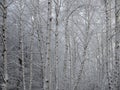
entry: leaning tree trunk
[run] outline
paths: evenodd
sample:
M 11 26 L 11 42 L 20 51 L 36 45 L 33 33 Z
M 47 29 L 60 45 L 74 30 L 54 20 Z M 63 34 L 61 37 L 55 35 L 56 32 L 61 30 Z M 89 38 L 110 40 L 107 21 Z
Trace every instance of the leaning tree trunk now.
M 90 21 L 91 23 L 90 19 L 91 21 L 90 14 L 90 9 L 89 11 L 90 5 L 90 1 L 88 6 L 86 6 L 85 10 L 86 8 L 86 14 L 85 14 L 87 22 L 86 20 L 86 28 L 84 40 L 83 45 L 84 45 L 83 48 L 83 53 L 82 58 L 83 56 L 83 61 L 81 61 L 81 64 L 79 72 L 77 78 L 76 83 L 75 81 L 74 86 L 73 90 L 78 90 L 79 84 L 82 77 L 83 71 L 84 71 L 85 63 L 87 60 L 86 56 L 87 54 L 87 50 L 89 43 L 90 40 L 92 36 L 90 36 Z

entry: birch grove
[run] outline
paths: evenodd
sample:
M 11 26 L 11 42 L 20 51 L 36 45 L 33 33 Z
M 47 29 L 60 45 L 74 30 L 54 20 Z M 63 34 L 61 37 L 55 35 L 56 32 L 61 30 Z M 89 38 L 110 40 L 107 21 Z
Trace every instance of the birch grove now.
M 120 45 L 120 11 L 120 0 L 0 0 L 0 90 L 120 90 Z

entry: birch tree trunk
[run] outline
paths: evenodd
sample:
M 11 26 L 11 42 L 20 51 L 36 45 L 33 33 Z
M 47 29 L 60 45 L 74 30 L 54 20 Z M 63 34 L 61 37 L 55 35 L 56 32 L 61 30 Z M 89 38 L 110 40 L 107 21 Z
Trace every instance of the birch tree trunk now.
M 21 29 L 22 31 L 21 27 L 21 23 L 19 21 L 19 29 L 18 33 L 19 39 L 19 44 L 18 49 L 19 53 L 18 57 L 19 56 L 18 58 L 19 66 L 20 64 L 18 73 L 19 77 L 17 83 L 17 90 L 19 90 L 21 81 L 21 77 L 22 73 L 21 75 L 22 69 L 22 63 L 21 52 L 22 54 L 21 49 L 21 45 L 22 47 L 21 41 L 22 37 L 21 36 Z M 19 19 L 21 22 L 21 15 Z
M 56 85 L 55 86 L 55 90 L 59 90 L 59 56 L 58 55 L 59 51 L 58 47 L 59 49 L 58 45 L 59 45 L 58 37 L 59 35 L 58 30 L 59 20 L 58 22 L 59 12 L 59 0 L 56 0 L 55 9 L 55 16 L 56 14 L 55 19 L 56 28 L 55 33 L 55 69 L 56 67 L 55 71 L 56 79 L 55 77 L 56 82 L 55 80 Z
M 72 47 L 73 45 L 72 56 L 72 66 L 71 64 L 72 68 L 72 90 L 73 90 L 73 84 L 76 77 L 75 78 L 76 74 L 75 75 L 76 71 L 76 67 L 75 64 L 76 66 L 77 56 L 77 43 L 75 39 L 75 35 L 73 35 L 72 39 L 73 37 L 73 43 Z
M 110 64 L 110 40 L 109 40 L 111 28 L 111 11 L 110 13 L 111 9 L 111 0 L 105 0 L 105 6 L 106 20 L 106 72 L 107 76 L 108 88 L 110 90 L 112 90 L 112 85 L 111 87 L 112 83 L 111 85 L 110 71 L 110 66 L 109 68 Z
M 64 73 L 64 90 L 67 90 L 67 68 L 68 54 L 68 49 L 69 45 L 68 40 L 68 20 L 67 18 L 65 25 L 65 50 L 64 63 L 64 71 L 63 69 Z
M 69 60 L 69 90 L 73 89 L 72 88 L 72 50 L 71 41 L 71 37 L 69 37 L 69 57 L 70 55 Z
M 115 81 L 114 79 L 115 83 L 114 90 L 120 90 L 119 81 L 120 79 L 119 78 L 120 76 L 119 75 L 120 73 L 119 72 L 120 70 L 119 69 L 120 55 L 120 9 L 119 4 L 120 6 L 120 0 L 115 0 L 115 25 L 116 23 L 115 32 L 115 69 L 114 73 Z
M 30 50 L 30 81 L 29 90 L 32 90 L 32 86 L 33 74 L 33 48 L 34 36 L 35 24 L 34 25 L 35 20 L 34 22 L 34 15 L 32 18 L 32 24 L 33 26 L 31 34 L 31 38 L 30 43 L 31 41 Z
M 38 26 L 38 31 L 37 29 L 38 39 L 38 46 L 40 55 L 41 65 L 41 73 L 42 77 L 41 75 L 42 79 L 42 83 L 41 88 L 44 88 L 44 51 L 43 53 L 44 48 L 43 50 L 44 46 L 42 45 L 44 45 L 43 38 L 42 26 L 40 24 L 40 28 L 38 24 Z M 40 31 L 39 32 L 39 30 L 40 30 Z
M 19 18 L 18 16 L 19 20 L 18 24 L 19 32 L 19 37 L 20 35 L 19 39 L 19 43 L 20 47 L 19 45 L 20 49 L 19 47 L 20 51 L 19 54 L 20 52 L 19 58 L 19 62 L 21 66 L 20 67 L 20 71 L 22 68 L 22 77 L 21 75 L 22 79 L 23 85 L 22 83 L 23 87 L 23 90 L 26 90 L 25 79 L 25 67 L 24 54 L 24 31 L 23 18 L 24 6 L 24 2 L 25 1 L 21 0 L 18 2 L 19 7 L 18 5 L 19 14 Z M 19 83 L 18 81 L 17 83 Z
M 50 65 L 51 67 L 50 62 L 50 54 L 51 50 L 50 47 L 51 33 L 52 27 L 51 29 L 52 21 L 52 15 L 51 17 L 52 11 L 52 0 L 48 0 L 48 16 L 47 29 L 46 43 L 47 51 L 46 52 L 46 56 L 45 69 L 45 77 L 44 86 L 44 90 L 50 90 L 50 78 L 51 74 L 50 76 L 51 72 L 51 68 Z
M 33 52 L 34 38 L 34 33 L 36 28 L 38 28 L 36 26 L 37 22 L 36 24 L 37 20 L 37 14 L 38 8 L 35 8 L 38 7 L 39 3 L 39 1 L 32 0 L 31 3 L 32 1 L 32 6 L 33 10 L 31 11 L 32 13 L 31 21 L 32 25 L 32 28 L 30 42 L 31 42 L 30 45 L 30 79 L 29 90 L 32 90 L 33 78 Z M 37 5 L 38 6 L 36 6 L 36 5 Z
M 19 20 L 18 23 L 18 27 L 19 31 L 18 32 L 19 40 L 19 44 L 18 49 L 19 53 L 18 57 L 19 55 L 18 60 L 20 66 L 19 67 L 19 74 L 18 72 L 19 76 L 17 83 L 17 90 L 20 90 L 20 84 L 24 85 L 22 84 L 23 80 L 23 63 L 22 65 L 24 56 L 22 55 L 24 55 L 23 52 L 23 29 L 22 22 L 23 24 L 22 19 L 22 14 L 23 16 L 22 11 L 23 13 L 22 5 L 22 1 L 19 1 L 18 8 L 19 13 L 18 20 Z M 21 83 L 21 81 L 22 81 L 22 82 Z
M 2 23 L 2 31 L 3 45 L 3 52 L 2 57 L 3 55 L 3 60 L 4 64 L 3 62 L 4 66 L 4 77 L 3 90 L 7 90 L 8 88 L 8 73 L 7 60 L 7 34 L 6 36 L 7 28 L 6 24 L 7 18 L 7 6 L 6 2 L 7 4 L 6 0 L 3 0 L 2 6 L 3 10 Z
M 63 79 L 64 83 L 63 81 L 64 87 L 64 89 L 62 90 L 68 90 L 69 89 L 68 86 L 68 75 L 67 74 L 68 68 L 67 64 L 68 66 L 67 62 L 68 64 L 68 54 L 69 50 L 68 52 L 69 48 L 69 41 L 68 43 L 69 39 L 68 41 L 69 37 L 69 36 L 68 32 L 69 34 L 68 26 L 69 22 L 69 18 L 70 17 L 66 17 L 65 20 L 65 36 L 64 34 L 65 38 L 65 46 L 64 59 L 64 65 L 63 69 L 64 81 Z M 66 5 L 65 9 L 66 7 L 66 12 L 67 16 L 68 16 L 69 11 L 68 7 L 69 3 L 69 1 L 67 0 L 65 4 Z
M 41 88 L 44 89 L 44 74 L 45 76 L 44 71 L 45 65 L 44 67 L 45 60 L 45 56 L 44 58 L 45 54 L 45 49 L 46 45 L 45 47 L 44 35 L 43 31 L 42 18 L 40 16 L 40 11 L 41 13 L 40 8 L 40 0 L 37 0 L 36 3 L 36 9 L 38 9 L 34 11 L 36 11 L 36 21 L 35 19 L 36 23 L 36 25 L 38 40 L 37 45 L 38 43 L 38 48 L 40 55 L 40 62 L 41 60 L 40 65 L 41 69 L 40 67 L 41 75 Z M 33 0 L 33 1 L 34 1 L 35 0 Z
M 32 85 L 33 73 L 33 63 L 32 65 L 33 57 L 33 44 L 34 36 L 33 38 L 34 32 L 32 32 L 31 39 L 30 54 L 30 81 L 29 90 L 32 90 Z
M 24 41 L 23 36 L 23 32 L 22 30 L 21 37 L 22 35 L 21 44 L 21 52 L 22 56 L 21 54 L 22 58 L 22 74 L 23 82 L 23 86 L 24 90 L 26 90 L 25 77 L 25 67 L 24 54 L 24 44 L 23 39 Z

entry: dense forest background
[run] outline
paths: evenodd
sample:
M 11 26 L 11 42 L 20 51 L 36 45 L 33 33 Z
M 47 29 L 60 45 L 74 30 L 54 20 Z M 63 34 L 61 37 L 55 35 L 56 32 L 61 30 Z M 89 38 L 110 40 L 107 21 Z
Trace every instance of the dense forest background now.
M 120 90 L 120 0 L 0 0 L 0 90 Z

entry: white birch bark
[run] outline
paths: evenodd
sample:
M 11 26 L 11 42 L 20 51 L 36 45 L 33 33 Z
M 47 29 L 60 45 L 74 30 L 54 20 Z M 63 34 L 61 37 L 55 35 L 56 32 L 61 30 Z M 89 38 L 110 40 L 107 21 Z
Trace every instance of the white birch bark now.
M 45 54 L 45 41 L 43 40 L 44 38 L 44 34 L 42 28 L 43 28 L 42 24 L 41 20 L 42 21 L 40 17 L 38 16 L 37 21 L 36 19 L 37 23 L 37 29 L 38 43 L 38 47 L 40 55 L 40 59 L 41 63 L 40 66 L 41 64 L 41 73 L 42 77 L 41 75 L 42 80 L 41 83 L 42 81 L 41 88 L 44 88 L 44 79 L 45 71 L 44 73 L 45 69 L 45 65 L 44 67 L 45 61 L 45 56 L 44 58 Z M 39 10 L 39 6 L 38 7 L 38 12 L 41 12 Z M 39 15 L 39 13 L 37 14 Z M 38 4 L 39 5 L 39 2 Z
M 111 90 L 112 90 L 112 85 L 111 87 L 112 83 L 111 85 L 110 71 L 109 73 L 110 69 L 110 66 L 109 68 L 110 64 L 110 39 L 109 41 L 111 27 L 111 11 L 110 13 L 111 7 L 111 0 L 105 0 L 105 6 L 106 20 L 106 59 L 105 57 L 106 61 L 105 60 L 106 64 L 106 70 L 108 85 L 108 89 Z
M 64 69 L 63 67 L 64 75 L 64 90 L 68 89 L 67 88 L 67 68 L 68 54 L 68 46 L 69 48 L 68 41 L 68 21 L 67 19 L 65 26 L 65 50 L 64 63 Z
M 51 70 L 50 59 L 50 51 L 51 53 L 50 44 L 51 36 L 51 32 L 52 28 L 51 30 L 52 18 L 51 16 L 52 12 L 52 0 L 48 0 L 48 16 L 47 29 L 46 43 L 47 51 L 46 52 L 46 56 L 45 69 L 45 76 L 44 80 L 45 78 L 44 83 L 44 90 L 50 90 L 50 79 L 51 75 L 49 74 L 51 74 Z
M 22 78 L 23 86 L 23 90 L 26 90 L 25 77 L 25 67 L 24 54 L 24 31 L 23 18 L 22 18 L 24 10 L 24 2 L 25 1 L 21 0 L 19 2 L 19 14 L 20 12 L 19 21 L 19 27 L 18 27 L 20 31 L 19 33 L 20 35 L 20 39 L 21 47 L 20 45 L 21 49 L 20 53 L 22 54 L 20 54 L 22 67 Z
M 30 48 L 30 79 L 29 90 L 32 90 L 32 86 L 33 78 L 33 48 L 34 36 L 34 32 L 35 26 L 34 28 L 35 23 L 34 25 L 35 20 L 34 22 L 34 16 L 31 18 L 33 18 L 32 23 L 33 26 L 31 34 L 31 38 L 30 43 L 31 41 L 30 45 L 31 43 Z
M 55 90 L 59 90 L 59 55 L 58 57 L 59 49 L 59 43 L 58 38 L 59 34 L 58 31 L 59 19 L 58 21 L 59 13 L 59 8 L 60 10 L 59 4 L 59 0 L 56 0 L 55 9 L 55 16 L 56 14 L 55 19 L 56 28 L 55 33 L 55 69 L 56 67 L 55 72 L 56 77 L 55 81 L 56 79 L 55 84 Z
M 63 71 L 64 81 L 63 79 L 64 83 L 63 81 L 64 86 L 63 90 L 68 90 L 68 75 L 67 74 L 68 68 L 67 64 L 68 66 L 67 62 L 68 64 L 68 54 L 69 50 L 68 52 L 69 48 L 69 41 L 68 43 L 69 39 L 68 41 L 69 37 L 69 36 L 68 32 L 69 34 L 68 26 L 69 21 L 69 17 L 67 17 L 65 19 L 65 50 L 64 54 L 65 52 L 64 57 L 64 64 Z M 68 8 L 69 2 L 70 1 L 66 1 L 65 5 L 66 5 L 65 9 L 66 7 L 66 12 L 67 16 L 68 16 L 69 10 Z
M 116 23 L 115 32 L 115 65 L 114 69 L 115 67 L 114 72 L 114 76 L 115 80 L 113 81 L 115 81 L 114 90 L 120 90 L 119 81 L 119 79 L 120 75 L 119 77 L 120 72 L 119 68 L 120 56 L 120 33 L 119 35 L 120 29 L 120 9 L 119 4 L 120 6 L 120 0 L 115 0 L 115 25 Z
M 29 90 L 32 90 L 33 78 L 33 52 L 34 38 L 34 34 L 35 30 L 37 27 L 36 26 L 37 16 L 37 12 L 35 11 L 38 11 L 36 7 L 36 4 L 38 7 L 37 2 L 39 5 L 39 1 L 32 0 L 31 2 L 32 4 L 32 8 L 33 8 L 31 12 L 32 12 L 31 22 L 32 24 L 32 28 L 30 42 L 30 81 L 28 82 L 30 82 L 29 86 Z
M 22 76 L 21 77 L 22 73 L 21 75 L 22 69 L 22 63 L 21 50 L 21 44 L 22 46 L 21 41 L 22 37 L 21 36 L 21 29 L 22 31 L 21 27 L 21 23 L 19 21 L 18 25 L 19 23 L 19 29 L 18 34 L 19 40 L 19 44 L 18 49 L 19 53 L 18 57 L 19 56 L 18 58 L 19 66 L 20 64 L 18 73 L 19 77 L 17 83 L 17 90 L 19 90 L 20 86 L 21 81 L 20 83 L 21 80 L 20 80 Z M 21 22 L 21 15 L 19 19 Z
M 4 70 L 3 68 L 4 72 L 4 77 L 3 90 L 7 90 L 8 88 L 8 72 L 7 59 L 7 34 L 6 36 L 7 28 L 6 24 L 7 18 L 7 4 L 6 0 L 3 0 L 2 7 L 3 11 L 2 22 L 2 31 L 3 45 L 3 60 L 4 64 L 3 62 L 4 68 L 3 66 Z

